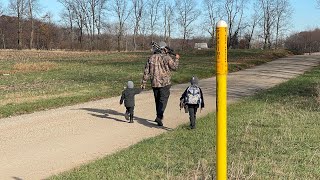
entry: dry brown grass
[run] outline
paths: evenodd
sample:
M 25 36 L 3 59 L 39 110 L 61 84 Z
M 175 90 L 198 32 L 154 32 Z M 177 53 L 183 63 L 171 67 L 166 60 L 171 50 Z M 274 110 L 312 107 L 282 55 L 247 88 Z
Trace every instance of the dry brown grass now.
M 10 75 L 11 74 L 19 73 L 34 72 L 48 71 L 53 69 L 57 69 L 58 68 L 58 64 L 53 62 L 35 62 L 31 63 L 31 62 L 22 63 L 23 62 L 14 64 L 11 70 L 0 70 L 0 74 L 4 75 L 6 74 Z
M 190 179 L 194 179 L 198 180 L 196 179 L 206 180 L 213 179 L 213 171 L 212 167 L 210 167 L 207 161 L 208 160 L 203 159 L 198 162 L 197 168 L 193 173 L 193 177 L 190 177 Z
M 13 66 L 13 71 L 18 72 L 26 72 L 43 71 L 48 71 L 57 68 L 58 65 L 56 63 L 50 62 L 40 62 L 36 63 L 18 63 Z
M 38 50 L 0 50 L 0 61 L 3 60 L 27 61 L 32 60 L 32 61 L 39 60 L 52 60 L 64 58 L 89 57 L 93 55 L 105 54 L 108 52 L 88 52 L 70 51 L 56 50 L 52 51 Z
M 176 177 L 176 176 L 169 177 L 166 179 L 184 180 L 210 180 L 214 178 L 215 176 L 215 172 L 211 166 L 206 159 L 201 159 L 200 161 L 199 159 L 196 169 L 190 171 L 184 176 L 180 176 Z

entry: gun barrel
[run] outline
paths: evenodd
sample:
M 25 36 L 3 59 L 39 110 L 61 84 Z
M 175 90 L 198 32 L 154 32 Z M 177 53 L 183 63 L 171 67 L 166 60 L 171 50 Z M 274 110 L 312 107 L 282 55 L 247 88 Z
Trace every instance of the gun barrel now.
M 155 42 L 153 41 L 150 43 L 154 49 L 158 52 L 161 52 L 161 47 L 159 46 L 160 45 Z M 173 52 L 174 50 L 173 49 L 167 46 L 164 48 L 166 48 L 168 52 L 167 53 L 171 55 L 175 56 L 177 55 Z
M 168 51 L 168 53 L 174 56 L 176 56 L 176 54 L 175 54 L 173 49 L 167 46 L 165 47 Z

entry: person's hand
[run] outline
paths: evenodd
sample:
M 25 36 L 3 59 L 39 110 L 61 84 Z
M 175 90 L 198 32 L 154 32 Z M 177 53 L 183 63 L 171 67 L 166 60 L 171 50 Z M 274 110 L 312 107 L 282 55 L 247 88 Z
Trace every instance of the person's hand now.
M 176 54 L 176 59 L 180 59 L 180 55 L 178 54 Z
M 146 84 L 145 86 L 145 84 L 141 84 L 141 89 L 145 89 Z

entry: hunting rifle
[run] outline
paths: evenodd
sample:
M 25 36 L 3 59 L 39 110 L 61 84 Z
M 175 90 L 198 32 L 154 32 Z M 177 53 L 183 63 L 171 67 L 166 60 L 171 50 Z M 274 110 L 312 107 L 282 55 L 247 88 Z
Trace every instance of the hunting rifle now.
M 156 53 L 162 53 L 162 49 L 159 45 L 159 44 L 153 41 L 152 40 L 151 44 L 153 48 L 154 48 Z M 174 50 L 173 49 L 167 46 L 165 46 L 165 49 L 167 49 L 167 52 L 165 53 L 175 56 L 177 55 L 173 52 Z

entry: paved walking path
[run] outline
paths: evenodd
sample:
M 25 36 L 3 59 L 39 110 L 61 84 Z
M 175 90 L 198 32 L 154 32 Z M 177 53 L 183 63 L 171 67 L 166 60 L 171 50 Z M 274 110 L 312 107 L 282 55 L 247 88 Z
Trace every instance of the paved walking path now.
M 173 129 L 179 125 L 184 123 L 188 123 L 188 115 L 179 111 L 178 105 L 180 96 L 187 86 L 187 84 L 180 84 L 172 87 L 171 94 L 165 114 L 164 127 L 158 127 L 153 121 L 155 117 L 155 107 L 152 91 L 147 91 L 136 96 L 135 124 L 130 124 L 123 118 L 124 107 L 119 105 L 119 97 L 110 98 L 51 110 L 38 112 L 31 114 L 8 118 L 0 119 L 0 179 L 41 179 L 49 176 L 72 168 L 127 147 L 140 141 L 146 138 L 152 137 Z M 249 69 L 229 74 L 228 79 L 228 98 L 229 102 L 235 101 L 239 98 L 251 95 L 260 90 L 269 88 L 290 79 L 302 73 L 311 68 L 320 64 L 320 56 L 314 55 L 309 56 L 296 56 L 279 59 L 269 63 Z M 206 107 L 202 112 L 198 114 L 198 117 L 204 116 L 215 110 L 215 78 L 210 78 L 199 81 L 199 83 L 203 90 L 205 99 Z

